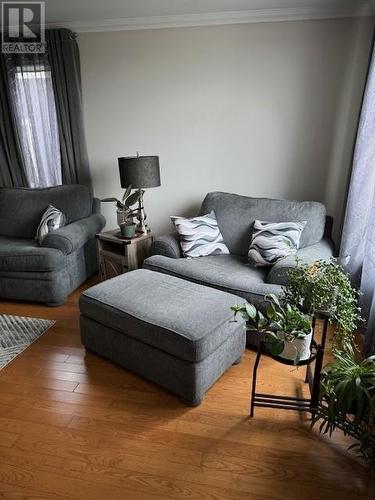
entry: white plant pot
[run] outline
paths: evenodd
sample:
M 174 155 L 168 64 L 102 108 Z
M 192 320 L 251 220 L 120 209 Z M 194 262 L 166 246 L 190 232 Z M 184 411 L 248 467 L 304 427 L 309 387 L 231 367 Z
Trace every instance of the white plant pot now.
M 285 359 L 291 360 L 295 360 L 298 354 L 300 362 L 309 358 L 311 354 L 310 348 L 312 339 L 312 328 L 310 333 L 302 338 L 296 338 L 291 342 L 285 341 L 285 333 L 282 331 L 277 332 L 278 338 L 284 341 L 284 349 L 279 356 Z

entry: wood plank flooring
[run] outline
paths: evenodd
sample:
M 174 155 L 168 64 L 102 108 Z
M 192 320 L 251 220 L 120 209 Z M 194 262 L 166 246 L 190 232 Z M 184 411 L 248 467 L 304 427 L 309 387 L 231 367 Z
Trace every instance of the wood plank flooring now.
M 169 498 L 198 500 L 227 499 L 334 500 L 375 499 L 374 483 L 359 460 L 347 451 L 348 440 L 339 433 L 331 440 L 311 429 L 306 416 L 285 411 L 258 409 L 253 420 L 248 417 L 249 393 L 254 353 L 247 351 L 241 364 L 230 369 L 208 393 L 203 404 L 196 408 L 186 407 L 178 398 L 97 356 L 86 352 L 80 345 L 77 300 L 83 288 L 72 295 L 66 305 L 56 308 L 12 302 L 1 302 L 0 313 L 55 319 L 56 325 L 0 372 L 0 499 L 54 499 L 109 500 Z M 267 359 L 262 362 L 259 374 L 259 386 L 265 392 L 304 393 L 303 370 L 293 370 Z

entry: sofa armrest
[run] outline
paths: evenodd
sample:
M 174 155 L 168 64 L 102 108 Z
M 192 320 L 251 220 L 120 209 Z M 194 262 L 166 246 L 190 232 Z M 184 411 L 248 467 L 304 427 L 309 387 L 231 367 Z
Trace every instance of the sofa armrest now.
M 161 255 L 172 258 L 182 258 L 182 253 L 178 234 L 177 232 L 173 232 L 156 238 L 153 243 L 151 249 L 151 255 Z
M 88 240 L 94 238 L 96 234 L 102 230 L 105 224 L 105 219 L 103 215 L 99 214 L 93 214 L 86 218 L 76 221 L 58 229 L 50 232 L 43 240 L 41 246 L 45 247 L 54 248 L 59 250 L 66 255 L 71 253 L 85 245 Z
M 298 258 L 302 264 L 312 264 L 318 260 L 329 260 L 333 255 L 334 244 L 329 238 L 323 238 L 321 241 L 315 244 L 298 250 L 296 254 L 281 259 L 273 265 L 266 278 L 267 283 L 282 285 L 286 285 L 287 281 L 288 273 L 291 268 L 296 267 L 296 258 Z

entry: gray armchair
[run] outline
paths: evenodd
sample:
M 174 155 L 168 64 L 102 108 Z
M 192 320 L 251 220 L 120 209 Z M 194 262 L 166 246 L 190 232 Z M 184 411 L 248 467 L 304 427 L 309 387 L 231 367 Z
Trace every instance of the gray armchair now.
M 10 299 L 43 302 L 49 305 L 59 305 L 65 302 L 66 297 L 97 270 L 95 234 L 103 229 L 106 220 L 100 213 L 100 201 L 92 197 L 87 187 L 79 185 L 66 185 L 41 189 L 28 189 L 24 188 L 10 189 L 6 188 L 0 189 L 0 299 Z M 67 216 L 67 225 L 48 234 L 44 239 L 41 246 L 34 238 L 37 228 L 43 213 L 50 204 L 61 210 Z
M 325 206 L 318 202 L 278 200 L 262 198 L 252 198 L 228 193 L 214 192 L 207 195 L 201 207 L 200 214 L 205 214 L 214 210 L 224 239 L 231 253 L 227 255 L 210 256 L 193 259 L 183 258 L 177 233 L 173 233 L 156 238 L 152 248 L 152 256 L 145 260 L 144 267 L 156 271 L 173 275 L 232 293 L 253 303 L 258 303 L 269 293 L 280 294 L 286 282 L 288 270 L 296 264 L 295 256 L 286 257 L 270 268 L 257 268 L 247 264 L 247 254 L 251 239 L 252 225 L 255 219 L 273 222 L 292 221 L 308 221 L 301 236 L 300 248 L 296 255 L 302 262 L 311 263 L 319 259 L 328 260 L 333 254 L 334 247 L 331 238 L 332 218 L 327 218 Z

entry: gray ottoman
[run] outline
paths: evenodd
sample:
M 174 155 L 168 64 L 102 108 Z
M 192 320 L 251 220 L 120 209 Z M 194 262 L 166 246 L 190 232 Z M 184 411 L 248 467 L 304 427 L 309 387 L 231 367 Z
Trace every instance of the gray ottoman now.
M 239 319 L 237 323 L 232 322 L 230 306 L 239 301 L 238 297 L 224 292 L 167 275 L 143 269 L 139 269 L 122 275 L 99 284 L 87 290 L 80 298 L 80 323 L 82 344 L 92 351 L 162 386 L 176 394 L 192 405 L 200 404 L 208 388 L 233 364 L 239 361 L 244 350 L 246 333 L 243 320 Z

